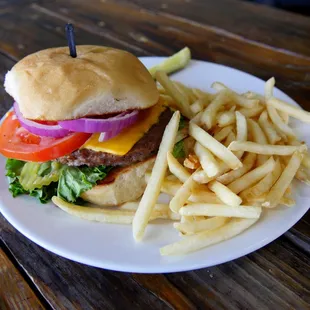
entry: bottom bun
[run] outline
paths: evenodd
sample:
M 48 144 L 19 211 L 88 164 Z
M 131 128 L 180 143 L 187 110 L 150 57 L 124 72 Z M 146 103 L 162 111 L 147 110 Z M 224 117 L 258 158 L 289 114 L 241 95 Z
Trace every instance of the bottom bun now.
M 81 196 L 84 200 L 101 206 L 116 206 L 131 201 L 137 200 L 143 193 L 146 187 L 145 175 L 146 171 L 152 168 L 155 160 L 155 156 L 144 161 L 125 167 L 113 169 L 102 183 L 83 193 Z

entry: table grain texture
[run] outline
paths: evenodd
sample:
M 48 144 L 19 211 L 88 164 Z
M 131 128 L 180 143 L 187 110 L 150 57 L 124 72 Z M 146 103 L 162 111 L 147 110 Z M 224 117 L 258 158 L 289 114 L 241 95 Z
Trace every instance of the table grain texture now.
M 310 111 L 310 18 L 262 6 L 235 0 L 130 0 L 97 0 L 72 0 L 62 1 L 40 0 L 0 0 L 0 79 L 2 85 L 5 73 L 20 59 L 30 53 L 46 48 L 65 45 L 64 26 L 65 22 L 73 22 L 76 28 L 77 44 L 105 45 L 128 50 L 138 56 L 153 55 L 170 55 L 185 46 L 190 46 L 194 58 L 215 62 L 234 67 L 264 79 L 275 76 L 278 87 L 292 97 L 306 109 Z M 309 211 L 297 224 L 280 238 L 256 252 L 222 265 L 194 271 L 166 274 L 140 274 L 113 272 L 83 265 L 58 256 L 40 247 L 23 236 L 0 215 L 0 309 L 299 309 L 310 309 L 310 216 Z M 1 87 L 0 117 L 11 107 L 12 100 Z

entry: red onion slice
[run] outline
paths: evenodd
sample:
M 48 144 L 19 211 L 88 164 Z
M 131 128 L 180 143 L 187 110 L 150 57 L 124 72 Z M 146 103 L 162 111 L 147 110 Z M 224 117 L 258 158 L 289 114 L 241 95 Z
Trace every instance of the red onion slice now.
M 118 115 L 106 119 L 102 119 L 82 118 L 74 120 L 60 121 L 59 124 L 61 127 L 74 132 L 96 133 L 103 132 L 112 132 L 117 130 L 121 130 L 126 127 L 130 126 L 132 124 L 137 121 L 139 112 L 137 110 L 127 113 L 122 113 Z
M 42 136 L 48 137 L 61 138 L 69 134 L 71 132 L 68 130 L 63 128 L 59 125 L 46 125 L 38 123 L 37 122 L 26 119 L 23 117 L 16 102 L 14 102 L 13 107 L 16 115 L 23 128 L 27 129 L 30 132 L 37 135 Z
M 99 137 L 98 141 L 101 142 L 106 141 L 114 137 L 119 134 L 122 130 L 122 129 L 120 130 L 115 130 L 106 132 L 102 132 Z

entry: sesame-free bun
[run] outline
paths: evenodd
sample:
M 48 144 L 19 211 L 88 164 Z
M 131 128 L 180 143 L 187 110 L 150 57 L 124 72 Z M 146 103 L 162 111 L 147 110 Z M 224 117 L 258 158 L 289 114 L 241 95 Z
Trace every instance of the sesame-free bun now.
M 145 175 L 146 171 L 152 169 L 156 157 L 152 157 L 144 161 L 129 166 L 117 168 L 111 171 L 103 182 L 103 183 L 95 186 L 91 189 L 81 194 L 81 196 L 84 200 L 101 206 L 117 206 L 124 203 L 137 200 L 143 193 L 146 187 Z
M 148 71 L 136 57 L 128 52 L 108 47 L 82 45 L 77 47 L 77 58 L 71 58 L 68 47 L 53 48 L 40 51 L 23 58 L 6 74 L 4 86 L 6 90 L 15 100 L 19 104 L 20 110 L 25 118 L 37 120 L 61 120 L 74 119 L 87 116 L 103 115 L 137 109 L 146 109 L 157 103 L 159 95 L 156 85 Z

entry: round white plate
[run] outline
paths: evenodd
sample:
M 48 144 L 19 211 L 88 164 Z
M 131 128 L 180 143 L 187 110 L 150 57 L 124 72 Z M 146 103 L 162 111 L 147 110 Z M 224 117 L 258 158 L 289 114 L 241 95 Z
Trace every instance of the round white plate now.
M 32 197 L 22 196 L 14 199 L 9 192 L 7 180 L 5 176 L 5 158 L 0 156 L 0 209 L 2 213 L 13 226 L 32 241 L 53 252 L 69 259 L 93 266 L 119 271 L 149 273 L 175 272 L 195 269 L 211 266 L 229 261 L 247 254 L 260 248 L 277 238 L 293 226 L 308 210 L 310 201 L 305 186 L 299 183 L 296 187 L 296 206 L 289 208 L 282 207 L 264 212 L 262 218 L 252 227 L 235 238 L 185 256 L 171 257 L 160 257 L 159 248 L 167 244 L 177 241 L 179 237 L 171 222 L 162 222 L 148 225 L 144 240 L 138 244 L 133 241 L 131 225 L 120 225 L 91 222 L 70 216 L 50 203 L 43 206 Z M 240 93 L 250 90 L 263 93 L 264 87 L 264 82 L 258 78 L 234 69 L 216 64 L 199 61 L 192 61 L 188 67 L 177 74 L 173 75 L 173 79 L 180 81 L 190 86 L 210 91 L 209 87 L 213 81 L 221 81 Z M 148 68 L 164 59 L 159 57 L 146 57 L 141 59 Z M 279 90 L 275 90 L 275 96 L 295 104 L 293 100 Z M 310 132 L 308 126 L 300 127 L 301 132 Z

